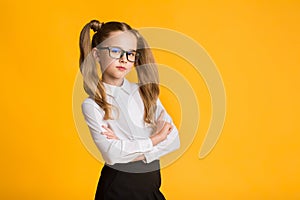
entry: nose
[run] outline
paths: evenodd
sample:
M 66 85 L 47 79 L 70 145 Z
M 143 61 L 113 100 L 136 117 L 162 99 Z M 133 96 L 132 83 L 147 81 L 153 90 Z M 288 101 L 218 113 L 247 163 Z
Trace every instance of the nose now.
M 119 60 L 121 63 L 127 63 L 127 61 L 126 52 L 124 52 L 121 56 Z

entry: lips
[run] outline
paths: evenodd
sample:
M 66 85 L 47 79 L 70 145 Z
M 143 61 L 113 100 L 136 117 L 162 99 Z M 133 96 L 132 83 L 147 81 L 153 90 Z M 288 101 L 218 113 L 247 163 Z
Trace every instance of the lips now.
M 125 67 L 121 66 L 116 66 L 117 69 L 121 71 L 125 71 L 127 69 Z

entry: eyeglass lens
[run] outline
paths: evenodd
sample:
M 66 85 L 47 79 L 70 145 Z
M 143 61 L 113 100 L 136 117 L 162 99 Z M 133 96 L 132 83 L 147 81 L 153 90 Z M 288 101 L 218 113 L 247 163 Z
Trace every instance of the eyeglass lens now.
M 110 56 L 113 58 L 117 59 L 121 58 L 124 54 L 125 52 L 128 61 L 133 62 L 135 61 L 137 54 L 137 52 L 133 50 L 131 51 L 126 51 L 118 47 L 112 47 L 108 48 L 109 50 Z

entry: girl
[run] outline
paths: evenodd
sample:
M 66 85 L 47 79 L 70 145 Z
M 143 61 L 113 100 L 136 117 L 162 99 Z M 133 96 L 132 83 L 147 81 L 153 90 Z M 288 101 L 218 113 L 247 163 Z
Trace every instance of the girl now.
M 161 180 L 159 158 L 179 148 L 180 144 L 177 129 L 158 98 L 159 92 L 158 71 L 152 53 L 143 37 L 135 30 L 125 23 L 117 22 L 100 23 L 97 19 L 85 25 L 80 34 L 80 69 L 83 76 L 85 92 L 90 96 L 82 104 L 82 111 L 94 141 L 101 153 L 105 161 L 98 184 L 95 199 L 130 200 L 161 200 L 165 198 L 160 191 Z M 135 65 L 138 77 L 138 84 L 128 82 L 125 76 Z M 90 28 L 95 32 L 90 42 Z

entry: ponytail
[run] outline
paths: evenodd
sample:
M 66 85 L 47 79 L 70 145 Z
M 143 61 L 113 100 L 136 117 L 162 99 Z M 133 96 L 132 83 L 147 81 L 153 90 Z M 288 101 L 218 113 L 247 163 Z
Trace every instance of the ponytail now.
M 102 23 L 96 20 L 92 20 L 92 21 L 84 26 L 80 34 L 80 44 L 79 42 L 80 50 L 80 58 L 79 62 L 80 68 L 83 78 L 84 90 L 89 96 L 95 100 L 95 101 L 105 112 L 104 116 L 104 120 L 111 119 L 111 109 L 112 105 L 107 102 L 107 100 L 104 86 L 98 75 L 97 64 L 91 52 L 92 48 L 90 38 L 90 32 L 91 28 L 94 32 L 98 32 L 101 29 Z
M 139 91 L 144 104 L 144 121 L 151 124 L 155 124 L 154 114 L 157 108 L 156 103 L 160 92 L 159 87 L 159 77 L 156 63 L 155 62 L 153 54 L 146 41 L 136 30 L 135 32 L 138 38 L 138 51 L 140 55 L 135 64 L 137 72 L 139 84 Z

